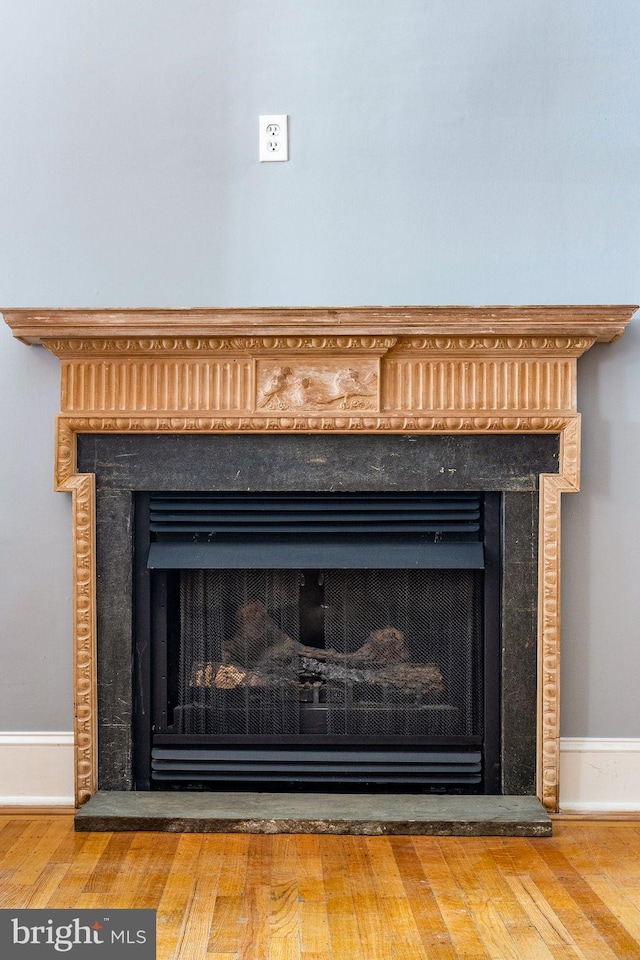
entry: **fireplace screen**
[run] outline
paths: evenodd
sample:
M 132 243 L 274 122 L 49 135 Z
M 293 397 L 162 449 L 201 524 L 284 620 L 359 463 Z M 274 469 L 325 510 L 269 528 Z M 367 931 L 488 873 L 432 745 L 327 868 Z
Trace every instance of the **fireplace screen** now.
M 188 570 L 180 572 L 178 679 L 172 707 L 174 732 L 193 735 L 291 735 L 307 733 L 376 738 L 383 736 L 474 736 L 482 727 L 481 672 L 481 572 L 473 570 L 279 570 Z
M 154 494 L 138 500 L 139 605 L 139 649 L 147 652 L 139 670 L 143 695 L 138 727 L 139 785 L 172 782 L 189 786 L 235 781 L 412 783 L 487 788 L 486 770 L 497 776 L 496 747 L 497 715 L 497 632 L 487 630 L 489 608 L 497 611 L 495 579 L 490 572 L 495 541 L 486 536 L 498 503 L 491 495 L 456 494 Z M 145 701 L 145 676 L 151 692 Z

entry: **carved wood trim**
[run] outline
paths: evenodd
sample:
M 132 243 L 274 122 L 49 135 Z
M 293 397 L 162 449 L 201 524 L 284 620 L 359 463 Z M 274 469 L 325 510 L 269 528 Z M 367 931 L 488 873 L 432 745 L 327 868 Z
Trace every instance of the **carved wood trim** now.
M 560 653 L 561 622 L 560 613 L 561 529 L 561 493 L 577 492 L 579 487 L 580 437 L 580 415 L 568 419 L 561 435 L 559 475 L 540 475 L 538 574 L 538 708 L 537 712 L 538 732 L 537 792 L 540 799 L 550 812 L 556 812 L 559 804 L 560 740 Z
M 149 433 L 162 432 L 189 433 L 193 432 L 210 433 L 297 433 L 329 432 L 333 433 L 372 432 L 402 433 L 413 432 L 445 434 L 451 432 L 482 433 L 538 433 L 561 432 L 566 426 L 568 416 L 435 416 L 390 415 L 376 416 L 356 412 L 352 414 L 325 416 L 316 415 L 208 416 L 106 416 L 96 415 L 81 417 L 64 414 L 58 420 L 72 433 L 102 432 L 109 433 Z M 59 458 L 57 472 L 64 477 L 68 456 L 67 451 L 63 450 Z
M 76 805 L 80 806 L 95 793 L 97 786 L 97 660 L 95 542 L 95 475 L 75 473 L 75 432 L 61 419 L 57 429 L 56 490 L 72 492 L 72 538 L 73 562 L 72 620 L 73 626 L 75 794 Z
M 506 411 L 527 416 L 575 411 L 575 344 L 582 341 L 572 341 L 563 353 L 536 358 L 498 353 L 487 356 L 399 353 L 384 359 L 358 352 L 345 359 L 318 352 L 304 356 L 288 352 L 277 356 L 270 351 L 263 356 L 189 357 L 166 356 L 153 359 L 137 356 L 128 359 L 62 360 L 61 406 L 64 413 L 195 414 L 263 414 L 279 410 L 293 415 L 337 409 L 367 410 L 373 413 L 445 413 L 449 415 L 483 412 L 503 415 Z

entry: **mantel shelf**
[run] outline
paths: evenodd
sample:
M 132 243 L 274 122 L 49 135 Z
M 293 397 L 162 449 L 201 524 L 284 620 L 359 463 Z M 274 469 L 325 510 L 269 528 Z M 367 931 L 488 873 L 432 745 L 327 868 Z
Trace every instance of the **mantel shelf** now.
M 5 308 L 2 312 L 14 335 L 25 343 L 40 343 L 52 339 L 133 337 L 152 338 L 156 337 L 267 336 L 347 336 L 351 335 L 422 336 L 525 336 L 585 337 L 596 341 L 611 342 L 620 336 L 637 307 L 632 305 L 529 305 L 525 306 L 403 306 L 208 308 L 171 309 L 51 309 Z

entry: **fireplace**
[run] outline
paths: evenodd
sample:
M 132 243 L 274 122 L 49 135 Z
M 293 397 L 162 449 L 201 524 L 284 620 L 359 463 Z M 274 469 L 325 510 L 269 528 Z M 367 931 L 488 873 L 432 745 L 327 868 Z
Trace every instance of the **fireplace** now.
M 99 789 L 126 791 L 190 784 L 205 791 L 223 772 L 238 781 L 266 772 L 273 784 L 283 752 L 285 782 L 308 777 L 314 763 L 334 768 L 336 785 L 384 785 L 399 766 L 422 789 L 539 797 L 550 811 L 558 800 L 560 494 L 579 487 L 579 417 L 576 407 L 577 358 L 595 342 L 620 336 L 635 307 L 280 308 L 211 310 L 5 310 L 16 337 L 51 348 L 62 360 L 61 414 L 57 426 L 56 483 L 74 497 L 74 611 L 77 797 L 80 805 Z M 158 516 L 177 504 L 205 507 L 219 526 L 221 502 L 249 509 L 276 498 L 305 512 L 347 504 L 352 522 L 356 500 L 386 510 L 404 498 L 413 511 L 412 533 L 397 543 L 371 544 L 345 567 L 310 537 L 306 548 L 317 556 L 270 556 L 263 566 L 237 558 L 222 565 L 210 558 L 219 529 L 158 529 Z M 467 541 L 442 533 L 440 518 L 410 541 L 433 504 L 474 503 L 478 528 Z M 237 650 L 255 634 L 268 635 L 282 654 L 275 677 L 260 658 Z M 456 598 L 455 635 L 466 652 L 464 667 L 456 662 L 441 623 Z M 363 545 L 346 524 L 336 533 L 342 555 Z M 252 546 L 242 534 L 226 543 L 232 553 Z M 274 545 L 263 528 L 256 550 L 264 556 Z M 345 605 L 356 613 L 335 625 L 334 612 Z M 291 768 L 304 752 L 312 759 L 302 773 Z M 454 679 L 473 694 L 469 705 L 456 690 Z M 405 549 L 405 560 L 390 563 L 395 550 Z

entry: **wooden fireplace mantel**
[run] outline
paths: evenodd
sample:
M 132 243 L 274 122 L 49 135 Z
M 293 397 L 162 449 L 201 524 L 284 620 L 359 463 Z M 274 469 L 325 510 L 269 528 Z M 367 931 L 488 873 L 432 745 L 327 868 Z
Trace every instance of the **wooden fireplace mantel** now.
M 631 305 L 591 306 L 401 307 L 47 310 L 10 308 L 2 311 L 15 336 L 27 344 L 43 344 L 61 359 L 61 412 L 57 421 L 56 487 L 73 493 L 75 730 L 77 803 L 81 804 L 96 791 L 97 749 L 95 518 L 94 475 L 76 472 L 76 434 L 89 432 L 136 433 L 345 432 L 430 433 L 558 433 L 561 439 L 559 473 L 540 477 L 538 623 L 538 795 L 549 811 L 557 810 L 559 789 L 560 494 L 578 489 L 580 420 L 576 404 L 577 358 L 595 343 L 617 340 L 637 307 Z

